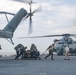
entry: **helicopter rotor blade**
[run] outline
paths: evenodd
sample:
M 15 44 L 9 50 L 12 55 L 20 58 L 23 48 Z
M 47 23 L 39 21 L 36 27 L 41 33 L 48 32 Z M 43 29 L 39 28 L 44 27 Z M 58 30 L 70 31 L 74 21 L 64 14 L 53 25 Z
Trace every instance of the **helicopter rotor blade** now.
M 29 35 L 32 31 L 32 17 L 34 13 L 40 11 L 40 7 L 35 10 L 32 12 L 31 5 L 32 1 L 30 0 L 31 3 L 29 4 L 30 6 L 29 10 L 30 9 L 29 17 L 30 15 L 29 19 L 30 17 L 29 21 L 30 19 L 29 28 Z
M 35 12 L 37 12 L 41 11 L 42 7 L 40 5 L 37 9 L 32 12 L 33 15 Z
M 18 39 L 30 38 L 40 38 L 51 37 L 57 37 L 69 35 L 70 36 L 76 36 L 76 34 L 63 34 L 61 35 L 51 35 L 39 36 L 34 36 L 30 37 L 32 36 L 26 37 L 21 37 Z
M 28 4 L 30 3 L 26 0 L 10 0 L 13 1 L 24 3 L 28 3 Z
M 72 36 L 76 36 L 76 34 L 64 34 L 61 36 L 69 36 L 67 37 Z
M 34 2 L 26 0 L 10 0 L 13 1 L 24 3 L 31 4 L 29 3 L 33 4 L 38 2 Z
M 35 12 L 39 11 L 40 7 L 35 10 L 32 12 L 32 4 L 37 2 L 32 2 L 32 0 L 27 1 L 29 0 L 12 0 L 10 1 L 15 1 L 24 3 L 28 3 L 29 5 L 29 11 L 28 15 L 24 18 L 24 20 L 29 17 L 29 30 L 28 34 L 30 34 L 32 31 L 32 17 Z
M 30 37 L 32 36 L 28 37 L 21 37 L 18 39 L 29 38 L 41 38 L 48 37 L 52 37 L 63 36 L 61 35 L 46 35 L 44 36 L 36 36 Z
M 29 35 L 32 31 L 32 12 L 31 5 L 32 1 L 30 0 L 29 7 L 30 5 L 29 9 L 30 13 L 29 14 L 29 33 L 28 33 Z
M 39 11 L 39 8 L 35 10 L 32 12 L 31 11 L 31 4 L 30 7 L 30 13 L 28 13 L 28 14 L 24 19 L 24 20 L 29 17 L 29 35 L 32 31 L 32 17 L 34 13 Z
M 70 34 L 70 36 L 76 36 L 76 34 Z
M 29 35 L 32 31 L 32 16 L 30 16 L 29 20 L 30 18 L 29 22 L 30 20 L 29 25 Z

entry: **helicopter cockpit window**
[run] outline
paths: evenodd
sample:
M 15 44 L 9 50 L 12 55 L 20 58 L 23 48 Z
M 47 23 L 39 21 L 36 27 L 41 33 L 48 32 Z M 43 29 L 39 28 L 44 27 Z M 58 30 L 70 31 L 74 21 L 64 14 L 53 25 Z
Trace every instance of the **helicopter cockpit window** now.
M 58 44 L 64 44 L 64 42 L 60 41 L 62 42 L 58 42 Z
M 68 43 L 71 44 L 72 43 L 72 39 L 70 38 L 68 38 Z

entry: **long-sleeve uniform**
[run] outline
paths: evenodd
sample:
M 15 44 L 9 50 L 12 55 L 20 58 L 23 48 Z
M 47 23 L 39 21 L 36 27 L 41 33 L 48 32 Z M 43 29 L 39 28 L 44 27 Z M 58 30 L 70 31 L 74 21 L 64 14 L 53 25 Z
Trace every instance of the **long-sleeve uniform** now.
M 49 55 L 48 53 L 45 57 L 45 59 L 51 55 L 51 60 L 55 60 L 53 58 L 53 50 L 54 50 L 53 46 L 50 46 L 46 49 L 49 50 Z
M 67 46 L 66 45 L 64 49 L 65 51 L 65 57 L 64 61 L 65 60 L 67 59 L 68 60 L 70 60 L 69 57 L 69 47 Z

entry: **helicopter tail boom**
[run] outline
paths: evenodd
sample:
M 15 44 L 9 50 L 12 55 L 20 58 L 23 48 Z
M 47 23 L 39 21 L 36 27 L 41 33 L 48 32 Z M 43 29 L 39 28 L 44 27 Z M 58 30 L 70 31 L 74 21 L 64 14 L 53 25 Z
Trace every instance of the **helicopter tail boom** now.
M 24 17 L 27 15 L 27 11 L 23 8 L 21 8 L 17 13 L 6 26 L 3 30 L 4 31 L 8 31 L 13 33 L 23 18 Z

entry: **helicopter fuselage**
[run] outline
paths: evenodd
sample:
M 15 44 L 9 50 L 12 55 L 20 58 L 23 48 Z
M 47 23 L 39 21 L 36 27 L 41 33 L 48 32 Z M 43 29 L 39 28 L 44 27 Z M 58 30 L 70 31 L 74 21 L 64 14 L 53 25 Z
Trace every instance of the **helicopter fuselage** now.
M 67 41 L 63 38 L 55 42 L 55 49 L 58 54 L 61 54 L 59 53 L 63 54 L 64 52 L 64 45 L 65 45 L 69 46 L 70 52 L 74 52 L 74 51 L 76 48 L 76 43 L 74 39 L 73 41 L 73 39 L 69 37 L 69 38 L 66 39 L 69 41 Z
M 12 38 L 13 37 L 13 33 L 12 32 L 0 30 L 0 38 Z

